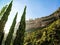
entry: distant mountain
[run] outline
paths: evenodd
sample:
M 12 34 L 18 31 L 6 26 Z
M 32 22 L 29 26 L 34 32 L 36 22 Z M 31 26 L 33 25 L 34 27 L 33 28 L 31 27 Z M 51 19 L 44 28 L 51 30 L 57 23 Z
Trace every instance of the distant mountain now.
M 57 9 L 57 10 L 48 16 L 40 18 L 36 18 L 35 20 L 30 20 L 26 21 L 26 31 L 29 31 L 35 29 L 46 27 L 53 22 L 59 18 L 60 18 L 60 8 Z

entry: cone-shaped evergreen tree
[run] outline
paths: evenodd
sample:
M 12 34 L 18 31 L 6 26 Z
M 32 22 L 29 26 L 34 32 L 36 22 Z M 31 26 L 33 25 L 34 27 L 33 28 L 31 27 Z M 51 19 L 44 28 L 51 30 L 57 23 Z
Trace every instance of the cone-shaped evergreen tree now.
M 4 36 L 4 28 L 9 15 L 11 10 L 13 0 L 12 2 L 11 0 L 11 2 L 4 13 L 0 21 L 0 45 L 1 45 L 2 40 Z
M 26 25 L 25 20 L 26 10 L 26 6 L 25 6 L 23 14 L 21 18 L 20 24 L 17 30 L 15 39 L 13 45 L 25 45 L 23 44 L 24 40 L 24 34 Z
M 16 13 L 16 15 L 14 19 L 11 27 L 7 37 L 5 43 L 5 45 L 10 45 L 12 37 L 13 37 L 14 29 L 16 22 L 17 14 L 19 13 Z
M 6 10 L 8 5 L 7 5 L 3 7 L 0 12 L 0 16 L 2 16 Z

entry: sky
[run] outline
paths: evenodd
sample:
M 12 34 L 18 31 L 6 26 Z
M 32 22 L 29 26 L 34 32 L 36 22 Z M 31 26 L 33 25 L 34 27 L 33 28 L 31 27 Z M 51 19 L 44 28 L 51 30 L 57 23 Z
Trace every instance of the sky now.
M 13 4 L 12 9 L 7 22 L 5 26 L 5 29 L 4 29 L 6 33 L 9 31 L 9 27 L 11 26 L 13 19 L 16 13 L 17 12 L 18 12 L 17 23 L 20 21 L 21 17 L 22 14 L 24 9 L 25 5 L 27 6 L 26 15 L 26 20 L 38 18 L 50 15 L 51 14 L 55 11 L 60 7 L 60 0 L 13 0 Z M 10 0 L 0 0 L 0 11 L 4 5 L 5 7 L 5 5 L 10 3 L 12 1 Z

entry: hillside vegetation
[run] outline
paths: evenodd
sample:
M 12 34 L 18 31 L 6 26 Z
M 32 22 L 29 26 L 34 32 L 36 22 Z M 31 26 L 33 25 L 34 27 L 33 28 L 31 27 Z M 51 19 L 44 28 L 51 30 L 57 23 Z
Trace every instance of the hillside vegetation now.
M 25 38 L 24 37 L 25 41 L 24 39 L 24 45 L 60 45 L 60 7 L 59 9 L 55 11 L 55 12 L 48 16 L 40 18 L 34 19 L 36 20 L 31 20 L 27 21 L 27 22 L 26 25 L 27 23 L 26 27 Z
M 33 32 L 27 33 L 29 32 L 26 32 L 24 44 L 25 42 L 25 45 L 60 45 L 60 19 L 57 20 L 52 23 L 47 27 L 40 30 L 37 30 Z

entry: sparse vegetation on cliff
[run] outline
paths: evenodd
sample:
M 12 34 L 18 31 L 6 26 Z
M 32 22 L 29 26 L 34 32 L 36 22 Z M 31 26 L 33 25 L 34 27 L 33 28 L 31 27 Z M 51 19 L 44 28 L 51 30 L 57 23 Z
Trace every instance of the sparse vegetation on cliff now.
M 24 40 L 24 43 L 25 45 L 60 45 L 60 36 L 59 35 L 60 35 L 60 9 L 55 12 L 49 16 L 51 16 L 43 17 L 43 18 L 40 18 L 35 20 L 32 20 L 32 21 L 28 22 L 28 24 L 27 23 L 26 24 L 29 25 L 29 23 L 31 28 L 28 29 L 26 33 L 25 33 L 26 35 L 25 35 L 25 40 Z M 42 24 L 42 25 L 40 25 L 40 28 L 37 28 L 35 29 L 36 26 L 38 25 L 38 27 L 39 27 L 39 24 Z M 31 26 L 34 26 L 34 28 L 31 27 Z M 46 25 L 42 27 L 42 25 Z M 33 24 L 30 23 L 30 22 L 32 22 Z M 35 23 L 37 21 L 37 23 Z M 36 24 L 35 26 L 34 24 Z M 40 20 L 40 19 L 42 19 Z M 47 22 L 45 23 L 45 22 Z M 28 30 L 30 30 L 28 31 Z M 33 30 L 35 30 L 33 31 Z M 40 23 L 39 22 L 40 22 Z M 39 24 L 38 24 L 39 23 Z M 46 24 L 47 24 L 47 25 Z M 29 32 L 30 31 L 30 32 Z
M 35 45 L 60 45 L 60 35 L 59 37 L 60 33 L 60 19 L 56 20 L 58 21 L 55 21 L 47 27 L 42 29 L 43 30 L 37 30 L 33 32 L 27 33 L 27 35 L 25 37 L 25 42 L 24 40 L 25 45 L 30 45 L 28 44 Z

